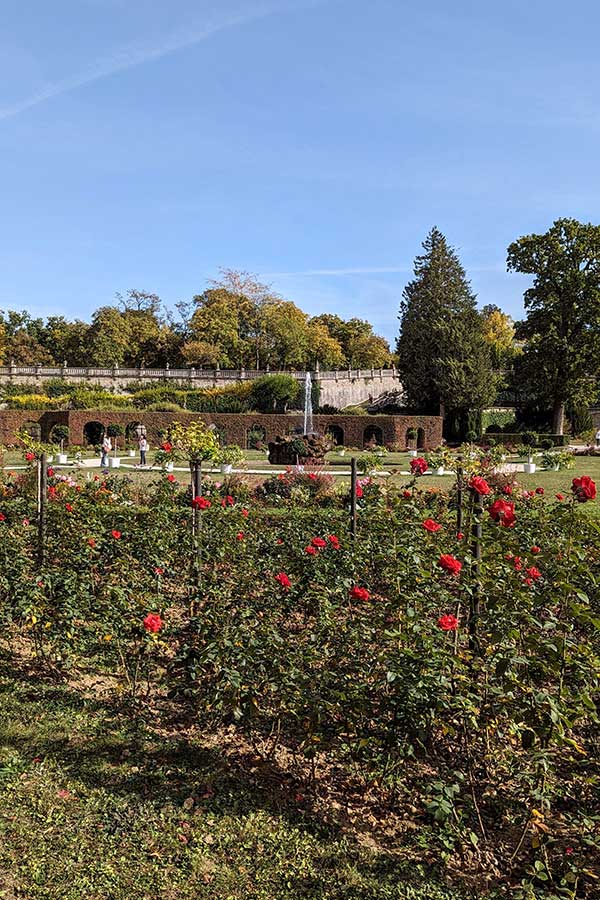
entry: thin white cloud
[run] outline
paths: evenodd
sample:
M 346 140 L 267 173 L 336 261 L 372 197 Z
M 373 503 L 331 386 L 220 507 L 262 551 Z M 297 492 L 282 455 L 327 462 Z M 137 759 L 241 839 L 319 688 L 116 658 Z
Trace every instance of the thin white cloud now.
M 233 12 L 228 15 L 222 15 L 202 24 L 180 29 L 158 42 L 137 42 L 129 44 L 94 62 L 78 73 L 63 79 L 48 83 L 37 92 L 13 104 L 0 109 L 0 120 L 6 120 L 46 101 L 102 79 L 156 60 L 205 40 L 220 31 L 242 25 L 248 22 L 280 12 L 284 12 L 302 6 L 315 5 L 309 1 L 305 3 L 289 3 L 265 2 L 254 4 L 251 10 Z
M 261 277 L 279 278 L 288 277 L 332 276 L 339 277 L 357 275 L 396 274 L 412 273 L 414 269 L 413 265 L 397 267 L 362 267 L 321 269 L 281 272 L 269 272 L 261 273 Z M 471 266 L 465 264 L 466 273 L 473 272 L 504 272 L 506 267 L 502 264 L 498 264 L 478 266 Z
M 339 276 L 362 275 L 392 273 L 404 273 L 412 271 L 412 267 L 358 267 L 353 268 L 319 269 L 311 270 L 282 272 L 274 272 L 262 273 L 262 277 L 291 277 L 314 276 Z

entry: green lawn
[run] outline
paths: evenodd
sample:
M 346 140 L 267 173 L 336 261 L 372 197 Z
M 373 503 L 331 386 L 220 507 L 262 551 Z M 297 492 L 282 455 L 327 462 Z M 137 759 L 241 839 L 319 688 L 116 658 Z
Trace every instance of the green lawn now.
M 97 700 L 98 686 L 91 683 L 76 686 L 40 680 L 3 654 L 0 665 L 0 898 L 35 900 L 247 900 L 453 900 L 478 896 L 443 886 L 436 877 L 435 855 L 427 850 L 426 834 L 412 837 L 400 851 L 384 851 L 367 838 L 360 841 L 334 821 L 316 797 L 249 752 L 235 752 L 211 738 L 169 728 L 168 717 L 157 706 L 146 710 L 146 724 L 135 723 L 108 701 Z

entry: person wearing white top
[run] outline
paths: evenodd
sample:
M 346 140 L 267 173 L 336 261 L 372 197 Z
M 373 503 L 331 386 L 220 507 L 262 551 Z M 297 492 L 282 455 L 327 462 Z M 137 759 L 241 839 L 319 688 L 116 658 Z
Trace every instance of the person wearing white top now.
M 101 463 L 101 467 L 104 468 L 108 467 L 108 455 L 112 448 L 112 442 L 110 437 L 105 433 L 103 439 L 102 446 Z
M 148 442 L 145 436 L 141 436 L 139 441 L 140 461 L 140 465 L 146 466 L 146 454 L 149 448 Z
M 600 446 L 600 428 L 596 431 L 595 438 L 596 448 L 599 448 Z

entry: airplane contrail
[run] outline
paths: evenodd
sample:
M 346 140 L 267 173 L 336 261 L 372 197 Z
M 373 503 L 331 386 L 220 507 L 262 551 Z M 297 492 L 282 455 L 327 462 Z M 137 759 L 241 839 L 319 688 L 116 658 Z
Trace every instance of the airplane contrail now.
M 262 3 L 244 12 L 236 12 L 192 28 L 180 29 L 158 43 L 131 43 L 112 53 L 93 62 L 90 66 L 76 74 L 47 84 L 35 93 L 13 104 L 0 109 L 0 120 L 4 120 L 15 116 L 46 101 L 81 87 L 118 73 L 158 59 L 205 40 L 220 31 L 242 25 L 248 22 L 280 12 L 286 12 L 299 7 L 315 5 L 309 1 L 304 3 Z

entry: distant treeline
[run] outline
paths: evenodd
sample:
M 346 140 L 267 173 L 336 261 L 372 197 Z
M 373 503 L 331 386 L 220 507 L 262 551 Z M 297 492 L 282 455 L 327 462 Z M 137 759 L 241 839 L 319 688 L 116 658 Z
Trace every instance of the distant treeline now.
M 224 270 L 221 277 L 189 302 L 176 304 L 176 313 L 165 309 L 158 295 L 133 289 L 124 295 L 117 294 L 115 304 L 101 307 L 94 312 L 90 323 L 58 316 L 34 318 L 26 311 L 0 311 L 0 366 L 12 361 L 17 365 L 46 365 L 144 367 L 184 366 L 233 368 L 314 369 L 317 363 L 326 368 L 376 368 L 390 365 L 392 357 L 388 341 L 374 333 L 370 323 L 357 317 L 347 320 L 328 314 L 311 317 L 291 301 L 283 298 L 247 274 Z

